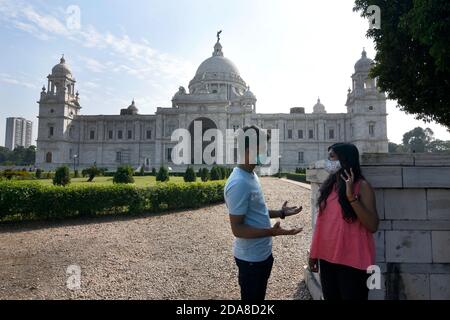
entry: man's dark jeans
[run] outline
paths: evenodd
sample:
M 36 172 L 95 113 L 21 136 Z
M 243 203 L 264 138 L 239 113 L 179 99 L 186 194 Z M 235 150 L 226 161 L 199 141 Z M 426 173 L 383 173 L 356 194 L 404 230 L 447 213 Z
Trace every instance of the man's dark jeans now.
M 241 290 L 241 300 L 246 301 L 264 301 L 267 287 L 267 283 L 270 276 L 274 260 L 271 254 L 266 260 L 259 262 L 249 262 L 245 261 L 235 258 L 235 260 L 239 270 L 239 283 Z

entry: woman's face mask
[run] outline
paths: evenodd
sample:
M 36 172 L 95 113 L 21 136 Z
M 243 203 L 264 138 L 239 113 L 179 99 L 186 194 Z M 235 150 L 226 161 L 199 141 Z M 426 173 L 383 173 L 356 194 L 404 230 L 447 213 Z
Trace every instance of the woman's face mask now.
M 339 160 L 332 160 L 326 159 L 328 160 L 325 160 L 324 170 L 331 174 L 334 174 L 338 172 L 341 168 L 341 166 Z

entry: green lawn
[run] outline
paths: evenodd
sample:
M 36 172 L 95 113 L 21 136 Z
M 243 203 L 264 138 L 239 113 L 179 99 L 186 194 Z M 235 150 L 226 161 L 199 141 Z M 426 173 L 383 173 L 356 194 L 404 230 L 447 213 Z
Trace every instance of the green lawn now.
M 71 185 L 112 185 L 113 177 L 105 177 L 95 177 L 93 182 L 86 182 L 88 178 L 71 178 Z M 156 178 L 153 176 L 134 176 L 135 183 L 133 184 L 139 187 L 144 187 L 149 186 L 156 183 Z M 52 185 L 52 179 L 40 179 L 33 181 L 37 181 L 45 185 Z M 182 177 L 175 177 L 171 176 L 169 182 L 180 182 L 184 181 Z M 198 177 L 196 181 L 201 181 Z M 26 181 L 28 180 L 23 180 Z

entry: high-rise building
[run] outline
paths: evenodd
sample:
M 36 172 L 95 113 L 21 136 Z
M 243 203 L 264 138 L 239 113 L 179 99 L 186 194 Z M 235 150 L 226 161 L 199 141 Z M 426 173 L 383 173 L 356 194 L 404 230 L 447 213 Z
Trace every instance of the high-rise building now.
M 11 150 L 18 146 L 22 146 L 27 148 L 31 145 L 32 137 L 32 121 L 19 117 L 7 117 L 6 122 L 5 147 Z

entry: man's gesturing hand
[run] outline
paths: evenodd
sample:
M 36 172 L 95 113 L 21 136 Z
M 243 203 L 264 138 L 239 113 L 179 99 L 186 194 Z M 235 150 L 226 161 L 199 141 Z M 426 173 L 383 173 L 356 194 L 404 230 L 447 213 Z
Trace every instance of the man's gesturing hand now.
M 272 228 L 271 227 L 272 236 L 289 235 L 295 235 L 301 232 L 303 228 L 285 229 L 283 229 L 280 225 L 280 221 L 276 222 Z
M 297 214 L 302 210 L 302 206 L 298 207 L 296 206 L 292 207 L 288 207 L 287 205 L 288 201 L 285 201 L 283 205 L 282 204 L 282 209 L 281 209 L 286 217 L 289 216 L 291 216 Z

